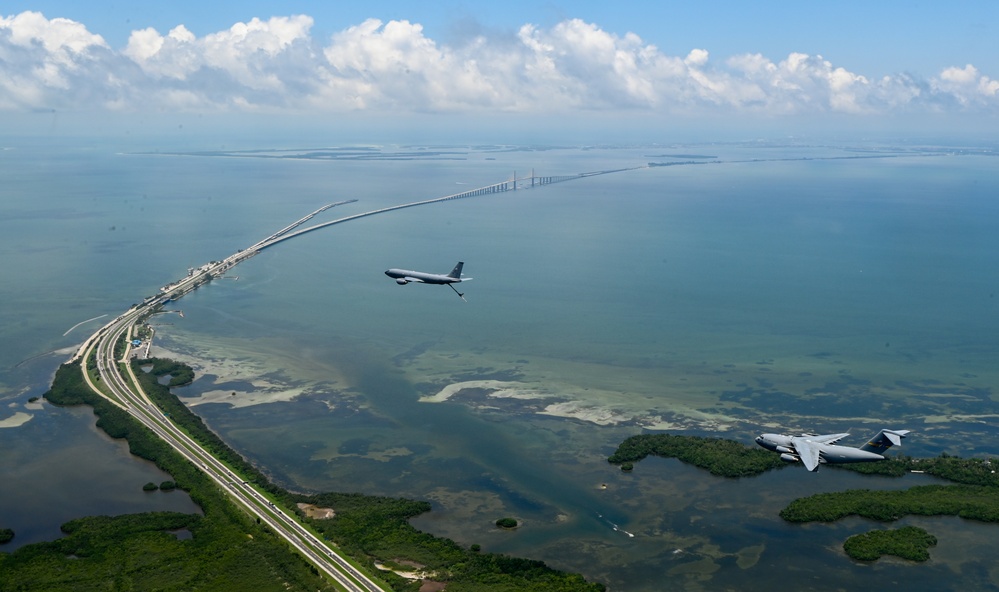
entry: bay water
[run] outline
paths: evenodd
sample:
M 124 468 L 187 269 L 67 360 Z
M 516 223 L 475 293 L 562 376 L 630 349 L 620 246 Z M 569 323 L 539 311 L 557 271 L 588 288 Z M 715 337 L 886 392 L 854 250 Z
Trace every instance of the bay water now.
M 24 142 L 1 152 L 0 248 L 9 281 L 0 286 L 4 338 L 0 344 L 0 402 L 11 426 L 1 430 L 4 470 L 0 522 L 19 532 L 15 545 L 48 538 L 71 516 L 188 504 L 178 496 L 142 497 L 141 483 L 161 478 L 95 431 L 88 413 L 25 402 L 42 391 L 66 352 L 102 323 L 101 314 L 113 316 L 194 267 L 241 249 L 328 202 L 359 199 L 325 212 L 318 221 L 488 185 L 518 174 L 560 175 L 674 162 L 530 189 L 406 209 L 338 225 L 274 246 L 175 304 L 176 313 L 154 317 L 154 351 L 190 361 L 200 372 L 195 384 L 178 391 L 210 425 L 284 487 L 306 491 L 337 490 L 428 499 L 435 509 L 413 521 L 418 527 L 483 549 L 537 558 L 626 590 L 856 587 L 873 577 L 911 584 L 993 586 L 991 527 L 945 519 L 905 519 L 935 533 L 941 541 L 927 564 L 853 563 L 840 550 L 846 536 L 879 526 L 856 519 L 829 525 L 786 525 L 776 513 L 797 496 L 856 487 L 897 488 L 934 481 L 921 475 L 891 481 L 825 469 L 814 475 L 794 467 L 752 479 L 724 480 L 672 460 L 647 459 L 626 475 L 605 460 L 623 438 L 650 429 L 751 440 L 759 431 L 851 431 L 855 446 L 882 427 L 914 430 L 901 449 L 912 455 L 995 453 L 994 361 L 999 347 L 997 286 L 999 174 L 988 151 L 812 145 L 788 143 L 613 147 L 390 147 L 406 159 L 263 158 L 245 153 L 166 155 L 96 144 L 43 147 Z M 473 281 L 461 285 L 467 304 L 444 286 L 397 285 L 381 273 L 390 266 L 444 273 L 461 259 Z M 64 465 L 92 469 L 93 481 L 108 487 L 91 494 L 69 486 L 83 477 Z M 516 516 L 523 525 L 511 533 L 492 526 L 502 516 Z M 138 500 L 101 494 L 134 490 Z

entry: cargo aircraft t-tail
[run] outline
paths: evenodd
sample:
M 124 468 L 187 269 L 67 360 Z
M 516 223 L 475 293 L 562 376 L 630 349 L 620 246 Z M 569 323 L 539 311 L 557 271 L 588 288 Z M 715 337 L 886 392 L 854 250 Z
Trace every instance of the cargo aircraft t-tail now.
M 444 285 L 448 285 L 464 301 L 464 297 L 463 293 L 458 291 L 452 284 L 470 280 L 474 278 L 462 277 L 463 262 L 459 261 L 450 273 L 446 275 L 429 273 L 395 268 L 385 271 L 386 275 L 394 279 L 400 285 L 404 285 L 411 282 Z
M 849 435 L 849 433 L 822 435 L 804 434 L 800 436 L 773 434 L 763 434 L 755 438 L 757 444 L 769 450 L 780 453 L 780 458 L 788 462 L 802 462 L 809 471 L 817 471 L 820 464 L 831 464 L 879 461 L 885 459 L 884 452 L 893 445 L 901 445 L 901 440 L 908 434 L 910 430 L 893 430 L 883 429 L 862 447 L 856 448 L 837 445 L 834 443 Z

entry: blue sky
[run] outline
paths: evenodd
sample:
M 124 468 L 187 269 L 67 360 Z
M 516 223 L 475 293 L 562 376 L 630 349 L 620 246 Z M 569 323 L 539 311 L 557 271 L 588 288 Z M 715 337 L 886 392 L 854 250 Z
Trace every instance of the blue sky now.
M 281 15 L 308 14 L 316 20 L 315 32 L 327 35 L 373 17 L 384 21 L 405 19 L 422 24 L 433 38 L 446 38 L 474 21 L 479 26 L 513 31 L 528 22 L 547 27 L 567 18 L 578 18 L 619 34 L 630 32 L 674 55 L 699 47 L 722 56 L 758 52 L 773 58 L 793 52 L 820 54 L 847 68 L 870 76 L 909 71 L 927 75 L 947 67 L 971 63 L 999 78 L 999 1 L 975 0 L 957 2 L 844 0 L 835 2 L 741 1 L 694 2 L 644 1 L 596 1 L 564 2 L 509 0 L 502 2 L 420 2 L 397 0 L 336 1 L 326 2 L 295 0 L 243 0 L 144 2 L 93 0 L 7 0 L 0 9 L 0 14 L 9 16 L 26 10 L 40 11 L 49 18 L 61 16 L 85 23 L 90 31 L 101 35 L 114 47 L 124 46 L 132 30 L 151 26 L 164 32 L 181 23 L 198 36 L 228 28 L 235 22 Z
M 719 2 L 531 2 L 397 1 L 335 2 L 251 0 L 145 2 L 42 0 L 7 0 L 0 8 L 0 111 L 163 111 L 300 113 L 515 113 L 540 117 L 554 113 L 619 114 L 644 113 L 652 117 L 741 118 L 909 116 L 984 120 L 994 125 L 999 107 L 999 2 L 862 1 L 818 2 L 731 1 Z

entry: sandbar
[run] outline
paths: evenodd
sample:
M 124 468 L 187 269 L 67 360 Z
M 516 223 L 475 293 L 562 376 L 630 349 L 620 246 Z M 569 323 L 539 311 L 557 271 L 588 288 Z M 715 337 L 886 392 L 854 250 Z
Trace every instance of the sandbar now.
M 222 403 L 237 408 L 293 400 L 308 391 L 308 386 L 290 386 L 260 375 L 273 372 L 255 359 L 217 358 L 204 351 L 192 354 L 169 350 L 162 346 L 154 345 L 152 355 L 171 359 L 185 363 L 195 369 L 196 375 L 213 375 L 216 382 L 239 382 L 252 385 L 253 389 L 220 389 L 207 391 L 196 397 L 183 397 L 183 402 L 190 407 L 211 403 Z
M 34 415 L 19 411 L 12 416 L 2 420 L 0 420 L 0 428 L 14 428 L 23 425 L 31 419 Z
M 478 380 L 453 383 L 445 387 L 435 395 L 421 397 L 418 401 L 434 403 L 445 402 L 463 389 L 478 389 L 495 390 L 488 396 L 499 398 L 513 398 L 532 399 L 543 398 L 545 395 L 535 389 L 531 389 L 520 383 L 508 381 L 490 380 Z

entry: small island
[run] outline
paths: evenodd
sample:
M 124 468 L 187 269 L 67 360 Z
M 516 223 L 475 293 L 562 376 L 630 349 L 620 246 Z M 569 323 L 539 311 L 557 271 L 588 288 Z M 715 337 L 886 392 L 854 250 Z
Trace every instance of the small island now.
M 607 460 L 612 464 L 621 465 L 622 470 L 629 471 L 634 468 L 634 464 L 650 455 L 676 459 L 709 471 L 714 475 L 733 478 L 755 476 L 770 470 L 783 468 L 788 465 L 776 455 L 757 447 L 748 447 L 739 442 L 729 439 L 676 435 L 662 433 L 637 435 L 627 438 Z
M 14 538 L 15 534 L 12 529 L 4 528 L 0 528 L 0 545 L 8 542 Z
M 916 562 L 922 562 L 929 559 L 928 548 L 937 545 L 937 538 L 920 528 L 912 526 L 907 526 L 899 529 L 889 530 L 876 530 L 852 536 L 846 540 L 843 546 L 845 552 L 853 559 L 863 561 L 874 561 L 885 555 L 890 555 Z
M 495 521 L 496 526 L 503 529 L 514 529 L 518 527 L 519 523 L 516 519 L 509 517 L 505 517 L 499 519 Z

